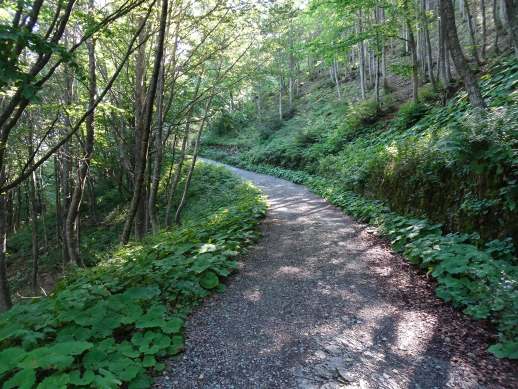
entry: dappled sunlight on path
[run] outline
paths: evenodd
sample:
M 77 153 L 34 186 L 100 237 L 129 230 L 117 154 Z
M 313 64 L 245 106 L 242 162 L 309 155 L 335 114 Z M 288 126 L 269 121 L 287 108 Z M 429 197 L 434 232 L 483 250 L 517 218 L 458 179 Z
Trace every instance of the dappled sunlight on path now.
M 460 353 L 441 334 L 440 330 L 460 318 L 451 308 L 435 299 L 430 290 L 417 284 L 414 270 L 403 272 L 392 264 L 402 262 L 375 235 L 370 228 L 356 222 L 303 187 L 280 179 L 230 168 L 262 189 L 269 198 L 269 212 L 262 226 L 263 237 L 241 261 L 239 272 L 231 278 L 225 292 L 207 301 L 192 317 L 188 325 L 186 353 L 171 362 L 170 370 L 159 381 L 160 387 L 196 388 L 354 388 L 432 388 L 436 387 L 477 388 L 481 385 L 477 364 Z

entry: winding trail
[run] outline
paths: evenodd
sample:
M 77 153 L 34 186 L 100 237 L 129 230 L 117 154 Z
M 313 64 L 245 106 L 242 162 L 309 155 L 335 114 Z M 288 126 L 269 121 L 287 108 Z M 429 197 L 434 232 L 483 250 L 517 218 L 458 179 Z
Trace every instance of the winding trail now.
M 171 361 L 167 370 L 155 383 L 158 388 L 441 388 L 517 387 L 516 364 L 498 361 L 484 351 L 488 340 L 487 331 L 435 298 L 429 282 L 389 249 L 372 228 L 356 222 L 305 188 L 280 179 L 229 167 L 232 171 L 261 188 L 268 197 L 270 211 L 262 225 L 263 238 L 240 260 L 240 271 L 229 279 L 226 291 L 206 301 L 190 318 L 186 334 L 186 352 Z

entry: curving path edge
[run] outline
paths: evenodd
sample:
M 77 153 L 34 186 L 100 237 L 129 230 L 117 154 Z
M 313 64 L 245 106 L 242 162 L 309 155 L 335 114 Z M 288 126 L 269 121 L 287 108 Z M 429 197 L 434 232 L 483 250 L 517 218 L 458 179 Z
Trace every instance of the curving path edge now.
M 240 260 L 240 271 L 229 279 L 226 291 L 207 300 L 190 318 L 186 332 L 186 352 L 171 360 L 165 373 L 156 380 L 155 388 L 442 388 L 517 387 L 516 364 L 499 361 L 484 351 L 490 341 L 488 332 L 434 297 L 431 283 L 398 256 L 378 237 L 374 229 L 355 221 L 304 187 L 280 179 L 226 166 L 231 170 L 260 188 L 268 196 L 269 210 L 261 228 L 264 237 Z

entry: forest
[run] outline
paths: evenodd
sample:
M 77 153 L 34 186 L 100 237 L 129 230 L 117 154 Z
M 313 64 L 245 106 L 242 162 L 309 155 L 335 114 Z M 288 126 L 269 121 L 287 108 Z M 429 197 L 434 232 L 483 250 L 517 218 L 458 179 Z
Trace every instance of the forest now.
M 518 379 L 518 0 L 0 0 L 0 383 L 3 388 L 451 388 L 517 387 Z

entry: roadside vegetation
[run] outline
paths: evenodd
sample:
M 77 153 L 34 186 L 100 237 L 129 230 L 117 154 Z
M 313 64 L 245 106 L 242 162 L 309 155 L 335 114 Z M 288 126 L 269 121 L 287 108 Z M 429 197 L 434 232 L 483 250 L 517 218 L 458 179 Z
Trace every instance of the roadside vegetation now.
M 213 292 L 224 290 L 223 280 L 236 269 L 235 257 L 259 236 L 256 226 L 264 214 L 266 207 L 259 192 L 221 168 L 206 164 L 196 169 L 191 189 L 189 205 L 185 212 L 182 226 L 150 236 L 143 240 L 104 253 L 105 259 L 96 266 L 70 274 L 59 282 L 51 297 L 18 303 L 0 318 L 0 378 L 4 388 L 24 387 L 29 388 L 39 383 L 38 388 L 59 388 L 68 386 L 114 388 L 125 384 L 130 388 L 149 387 L 152 383 L 149 373 L 162 371 L 164 358 L 182 351 L 184 322 L 194 306 Z

